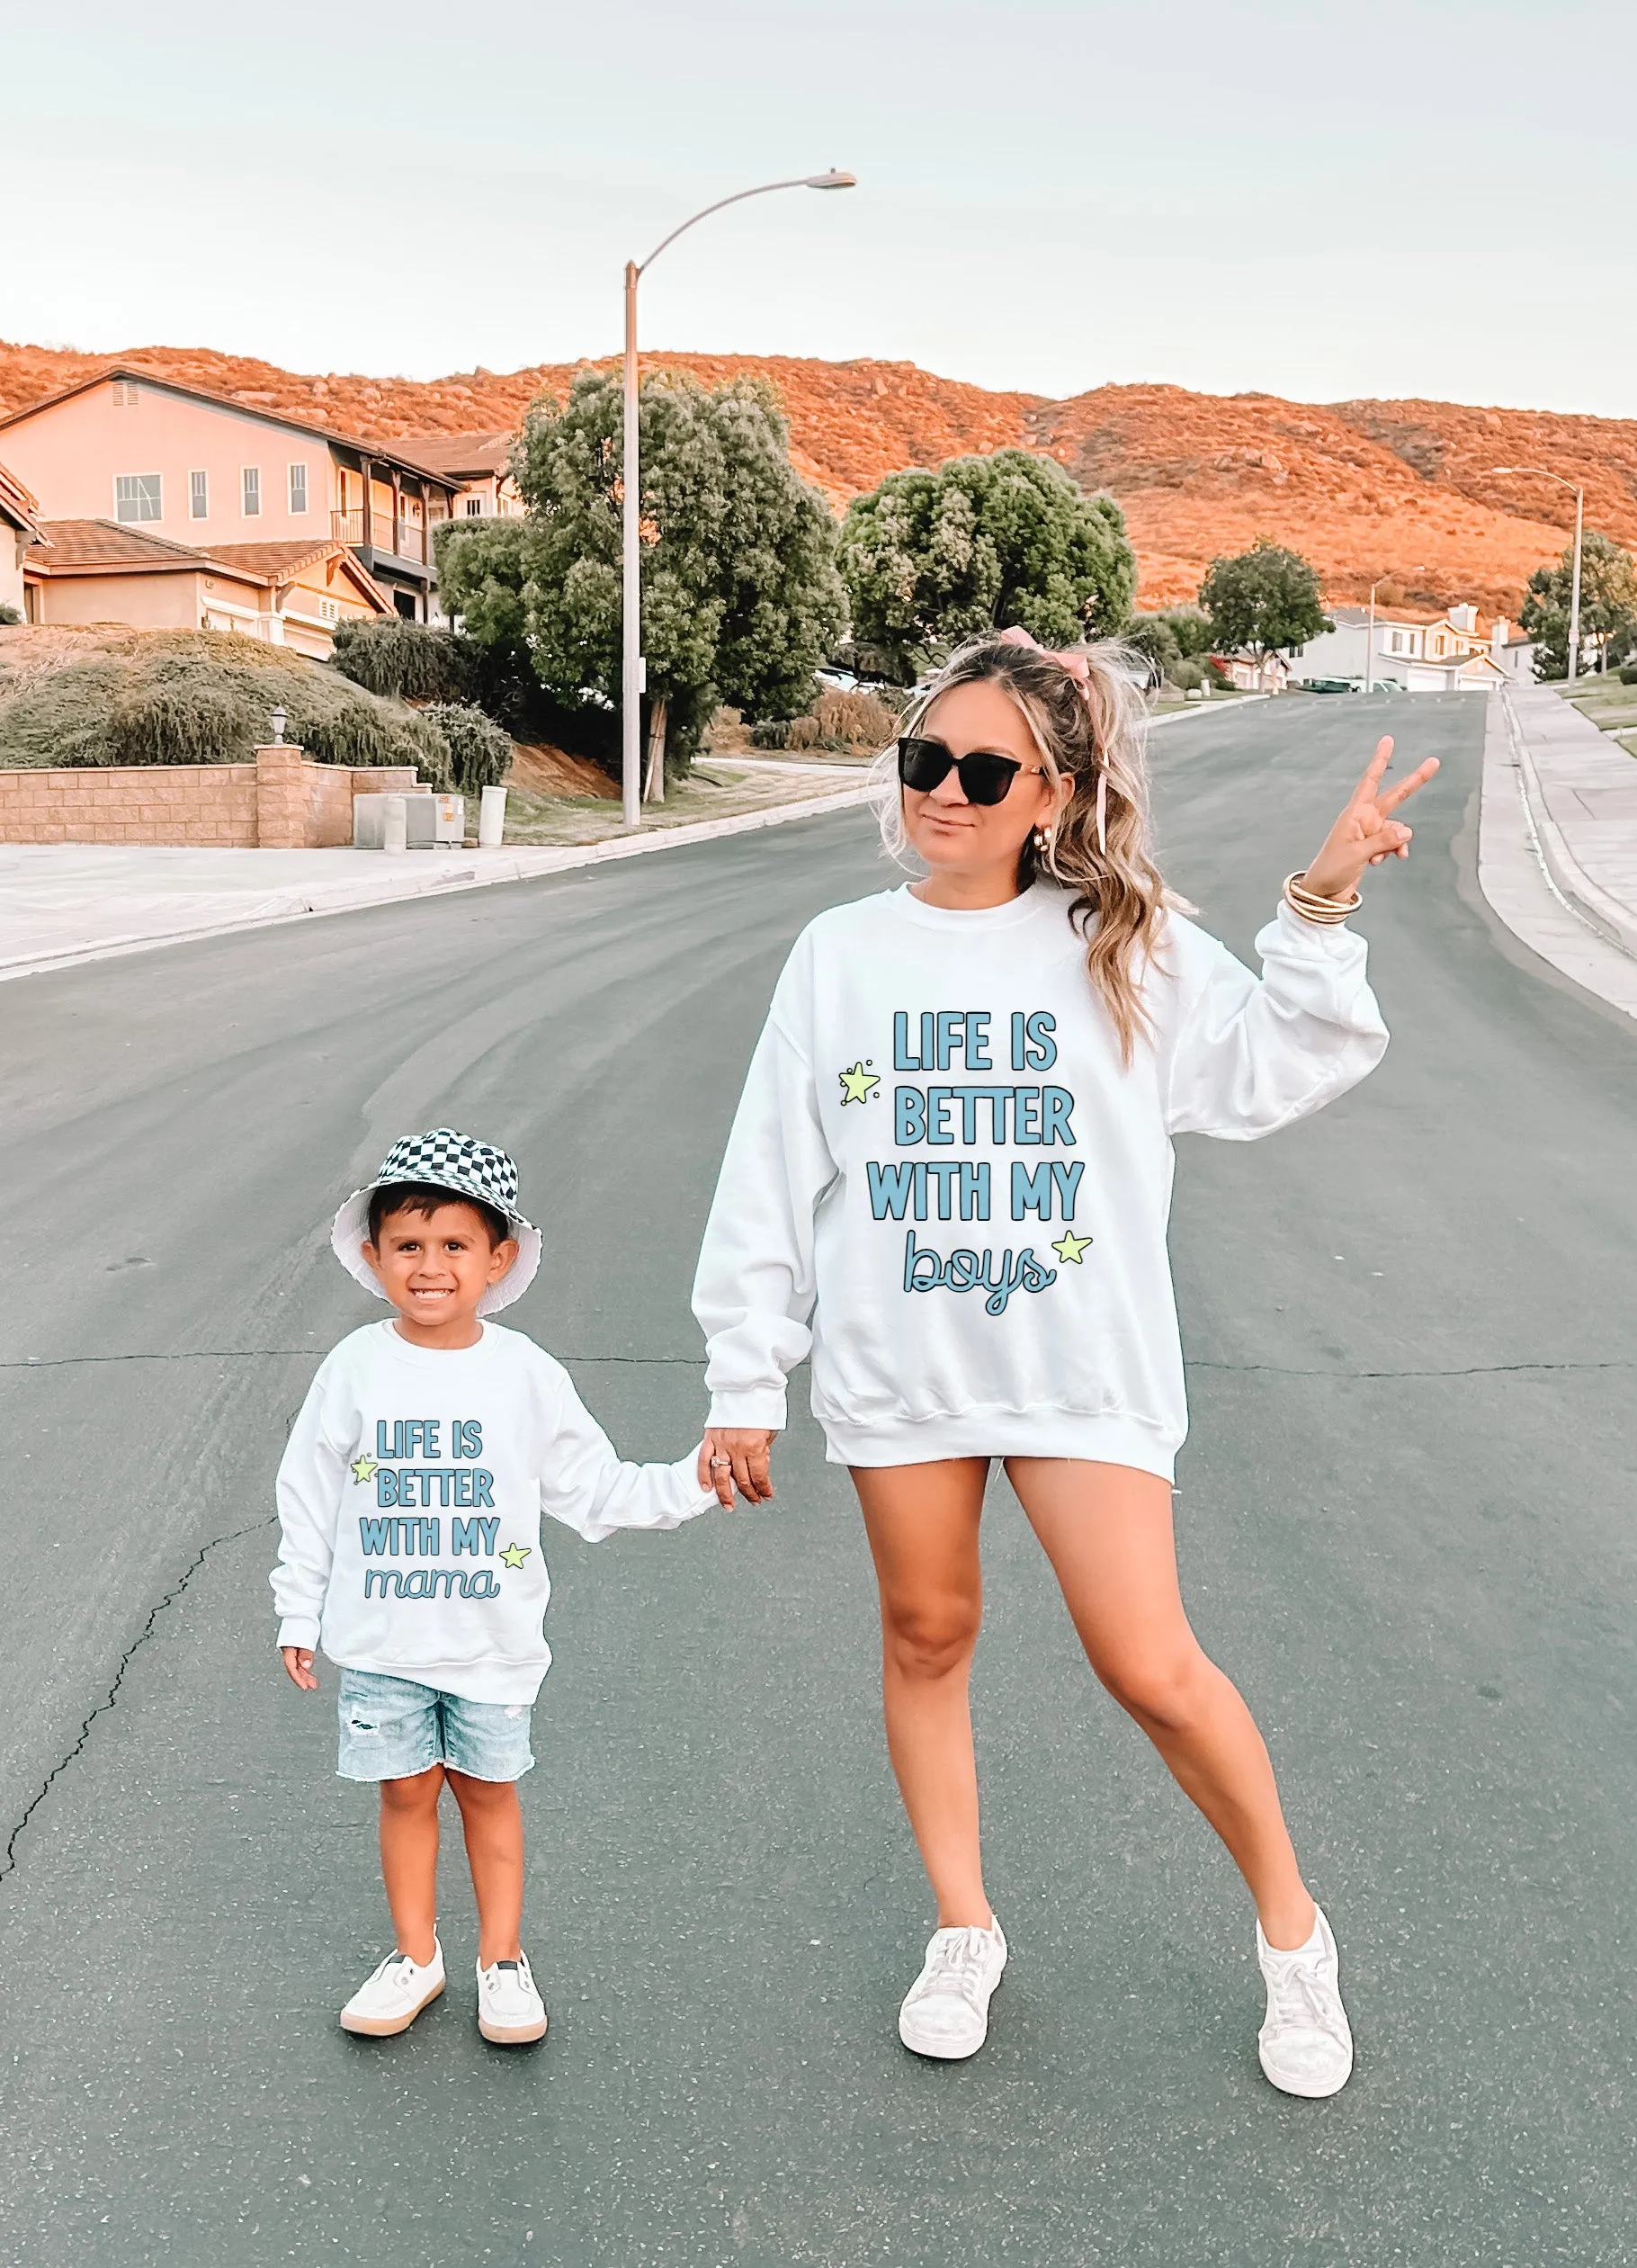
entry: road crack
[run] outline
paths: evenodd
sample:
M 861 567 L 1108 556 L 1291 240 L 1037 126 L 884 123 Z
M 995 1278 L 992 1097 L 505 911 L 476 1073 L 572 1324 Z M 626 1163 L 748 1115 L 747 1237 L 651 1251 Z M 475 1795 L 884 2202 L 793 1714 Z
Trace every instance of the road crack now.
M 0 1358 L 0 1370 L 49 1370 L 61 1367 L 143 1363 L 182 1363 L 219 1360 L 292 1358 L 305 1357 L 317 1362 L 329 1350 L 309 1346 L 300 1349 L 273 1348 L 115 1353 L 45 1358 Z M 556 1359 L 568 1364 L 705 1367 L 705 1357 L 584 1354 L 550 1349 Z
M 1587 1361 L 1489 1363 L 1444 1367 L 1351 1369 L 1330 1367 L 1308 1367 L 1266 1363 L 1246 1363 L 1186 1358 L 1184 1367 L 1187 1370 L 1358 1380 L 1409 1380 L 1525 1374 L 1591 1373 L 1637 1368 L 1637 1360 L 1616 1358 Z
M 94 1725 L 116 1706 L 125 1675 L 134 1656 L 154 1636 L 159 1618 L 166 1609 L 179 1600 L 197 1573 L 216 1549 L 276 1523 L 276 1513 L 207 1541 L 177 1580 L 153 1608 L 144 1626 L 120 1659 L 107 1692 L 84 1718 L 76 1743 L 45 1777 L 11 1830 L 0 1868 L 0 1882 L 16 1869 L 18 1844 L 33 1814 L 57 1780 L 85 1750 Z

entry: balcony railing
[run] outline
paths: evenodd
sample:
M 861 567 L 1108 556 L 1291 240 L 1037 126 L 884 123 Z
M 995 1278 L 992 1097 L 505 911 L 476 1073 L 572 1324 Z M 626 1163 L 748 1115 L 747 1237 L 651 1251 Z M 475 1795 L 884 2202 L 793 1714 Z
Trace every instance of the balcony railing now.
M 391 515 L 377 511 L 371 515 L 370 533 L 366 540 L 363 512 L 358 509 L 331 512 L 332 535 L 351 546 L 362 546 L 367 541 L 375 551 L 428 564 L 430 558 L 424 524 L 407 519 L 393 520 Z

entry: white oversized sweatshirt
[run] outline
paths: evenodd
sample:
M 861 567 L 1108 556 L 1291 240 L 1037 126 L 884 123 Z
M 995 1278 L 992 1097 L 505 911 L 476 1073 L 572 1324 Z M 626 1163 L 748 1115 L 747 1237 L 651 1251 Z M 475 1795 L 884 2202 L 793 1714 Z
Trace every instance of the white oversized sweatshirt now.
M 1123 1066 L 1114 1025 L 1091 986 L 1065 892 L 1040 883 L 1005 906 L 971 912 L 935 908 L 899 888 L 826 911 L 799 937 L 780 978 L 730 1135 L 702 1250 L 693 1303 L 708 1343 L 712 1424 L 776 1429 L 785 1422 L 785 1374 L 810 1351 L 812 1403 L 832 1461 L 875 1467 L 966 1455 L 1031 1455 L 1120 1463 L 1169 1477 L 1187 1426 L 1184 1377 L 1167 1242 L 1176 1133 L 1252 1140 L 1316 1110 L 1361 1080 L 1382 1055 L 1388 1036 L 1365 976 L 1365 945 L 1344 928 L 1305 924 L 1284 905 L 1257 937 L 1261 981 L 1199 927 L 1174 913 L 1141 988 L 1154 1027 Z
M 272 1579 L 282 1647 L 319 1645 L 335 1663 L 409 1680 L 482 1702 L 532 1703 L 551 1661 L 541 1627 L 550 1591 L 541 1534 L 545 1513 L 597 1542 L 622 1528 L 671 1528 L 717 1502 L 696 1484 L 694 1456 L 671 1465 L 622 1463 L 578 1397 L 565 1368 L 524 1335 L 485 1322 L 479 1341 L 466 1349 L 431 1349 L 405 1340 L 389 1318 L 353 1331 L 321 1364 L 291 1432 L 276 1483 L 282 1545 Z

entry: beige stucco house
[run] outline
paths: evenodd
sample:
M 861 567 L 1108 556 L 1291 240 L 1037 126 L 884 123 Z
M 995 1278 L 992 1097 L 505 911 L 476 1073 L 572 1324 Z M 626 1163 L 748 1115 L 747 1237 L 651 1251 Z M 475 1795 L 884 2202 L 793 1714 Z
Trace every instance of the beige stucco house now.
M 219 556 L 222 545 L 339 542 L 348 548 L 391 607 L 411 619 L 428 620 L 435 608 L 435 565 L 431 532 L 451 511 L 461 483 L 390 444 L 368 443 L 286 415 L 265 403 L 217 394 L 133 366 L 115 365 L 0 419 L 0 453 L 40 501 L 40 511 L 51 522 L 105 523 Z
M 38 505 L 33 496 L 4 465 L 0 463 L 0 608 L 11 608 L 20 616 L 26 614 L 23 568 L 26 553 L 40 541 Z
M 348 547 L 334 537 L 219 544 L 207 549 L 178 543 L 144 529 L 100 519 L 44 522 L 41 542 L 30 551 L 23 571 L 28 621 L 44 624 L 125 623 L 140 628 L 179 628 L 242 633 L 322 659 L 329 658 L 337 623 L 391 614 L 395 609 Z

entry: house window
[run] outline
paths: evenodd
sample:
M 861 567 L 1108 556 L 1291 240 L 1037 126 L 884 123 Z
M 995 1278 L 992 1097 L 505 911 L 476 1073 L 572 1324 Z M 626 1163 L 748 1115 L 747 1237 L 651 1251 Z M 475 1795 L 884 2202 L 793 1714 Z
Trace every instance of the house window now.
M 1402 652 L 1403 649 L 1403 642 L 1402 632 L 1394 630 L 1391 634 L 1391 650 L 1395 653 Z
M 205 519 L 208 515 L 208 474 L 204 470 L 190 471 L 190 516 L 194 519 Z
M 484 504 L 481 496 L 468 496 L 465 501 L 465 512 L 467 516 L 483 516 Z
M 242 470 L 242 507 L 245 516 L 259 516 L 261 509 L 261 500 L 259 468 L 246 467 Z
M 305 462 L 289 465 L 289 508 L 291 515 L 304 515 L 308 509 L 308 469 Z
M 157 522 L 162 516 L 162 481 L 160 473 L 116 476 L 116 516 L 121 523 Z

